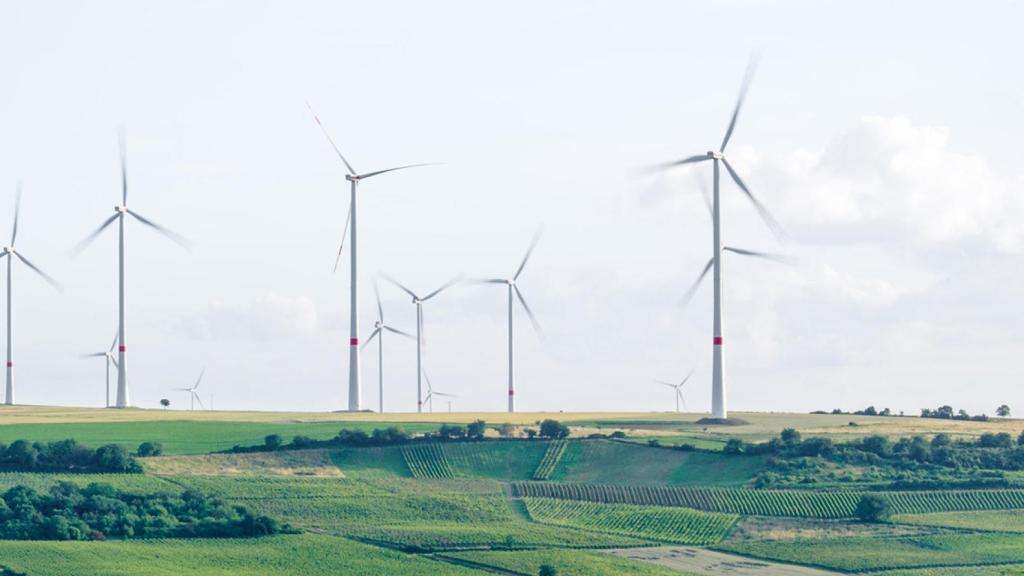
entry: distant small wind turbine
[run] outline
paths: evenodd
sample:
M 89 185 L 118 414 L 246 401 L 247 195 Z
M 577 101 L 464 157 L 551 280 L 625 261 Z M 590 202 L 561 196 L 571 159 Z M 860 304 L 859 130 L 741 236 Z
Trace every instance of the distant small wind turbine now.
M 189 393 L 190 397 L 190 410 L 194 410 L 194 405 L 197 400 L 202 408 L 205 409 L 200 397 L 196 391 L 201 382 L 205 373 L 206 368 L 204 367 L 201 371 L 194 385 L 190 387 L 180 388 L 175 388 L 176 391 L 185 391 Z
M 5 405 L 14 405 L 13 355 L 12 274 L 12 263 L 15 257 L 39 275 L 48 283 L 60 292 L 61 288 L 59 284 L 27 259 L 20 253 L 15 250 L 15 242 L 17 237 L 21 198 L 21 185 L 19 181 L 16 194 L 16 203 L 10 244 L 3 248 L 0 258 L 7 257 L 7 298 L 6 302 L 7 320 L 6 330 L 7 342 L 6 380 L 5 395 Z
M 673 383 L 662 380 L 656 380 L 656 382 L 674 389 L 675 390 L 676 412 L 680 412 L 680 403 L 682 403 L 683 408 L 686 409 L 685 400 L 682 393 L 682 389 L 692 375 L 694 371 L 692 368 L 691 370 L 681 382 L 677 383 Z
M 116 369 L 117 361 L 114 356 L 113 351 L 117 343 L 117 335 L 116 333 L 108 350 L 84 355 L 83 358 L 102 357 L 106 358 L 106 386 L 105 405 L 108 409 L 110 406 L 110 367 L 112 363 Z
M 713 223 L 713 255 L 691 288 L 687 291 L 684 301 L 688 301 L 708 272 L 713 270 L 713 354 L 712 385 L 712 417 L 724 419 L 728 417 L 726 390 L 724 376 L 722 313 L 722 278 L 721 255 L 724 250 L 742 255 L 775 260 L 785 260 L 780 256 L 768 253 L 723 246 L 721 228 L 720 176 L 720 164 L 724 166 L 729 175 L 754 207 L 773 234 L 781 241 L 784 235 L 781 227 L 765 206 L 757 199 L 726 158 L 724 152 L 731 138 L 754 71 L 756 62 L 752 59 L 745 73 L 739 97 L 723 140 L 717 151 L 712 151 L 657 165 L 653 169 L 657 171 L 667 170 L 681 166 L 711 160 L 713 164 L 713 194 L 711 202 L 711 212 Z
M 188 242 L 180 235 L 150 220 L 127 207 L 127 195 L 128 191 L 125 142 L 122 132 L 119 136 L 119 141 L 122 187 L 122 202 L 114 207 L 114 214 L 83 240 L 72 251 L 73 255 L 79 253 L 95 240 L 108 226 L 117 221 L 119 228 L 118 253 L 119 257 L 118 268 L 118 338 L 119 342 L 117 364 L 118 372 L 116 408 L 124 408 L 129 406 L 128 381 L 126 359 L 125 273 L 125 252 L 126 214 L 131 216 L 144 225 L 156 231 L 187 249 Z
M 517 282 L 533 252 L 540 238 L 540 230 L 534 236 L 524 257 L 514 275 L 510 278 L 494 278 L 477 280 L 478 283 L 503 284 L 507 287 L 508 311 L 508 412 L 515 412 L 516 407 L 515 394 L 514 348 L 514 300 L 518 299 L 537 333 L 542 334 L 541 328 L 535 316 L 525 300 L 518 286 Z
M 366 341 L 362 344 L 362 348 L 368 346 L 376 337 L 378 342 L 378 356 L 379 366 L 378 370 L 379 382 L 379 412 L 384 413 L 384 401 L 383 370 L 384 366 L 383 361 L 383 331 L 388 331 L 407 338 L 414 339 L 412 335 L 386 324 L 384 318 L 382 305 L 377 284 L 375 280 L 374 289 L 378 313 L 378 317 L 374 325 L 374 330 Z
M 424 371 L 424 376 L 427 382 L 428 392 L 424 400 L 428 403 L 428 409 L 430 413 L 433 413 L 432 401 L 435 396 L 450 398 L 457 398 L 455 395 L 433 390 L 431 382 L 425 370 Z M 451 412 L 451 402 L 449 399 L 449 412 Z
M 422 349 L 424 344 L 423 325 L 423 316 L 422 307 L 423 303 L 433 298 L 448 288 L 460 281 L 460 277 L 451 280 L 432 292 L 429 293 L 425 296 L 421 297 L 393 278 L 389 276 L 382 274 L 383 278 L 411 296 L 412 302 L 416 307 L 417 326 L 416 331 L 417 355 L 417 412 L 422 412 L 422 408 L 424 399 L 422 392 L 422 379 L 423 375 L 422 360 Z
M 360 364 L 359 352 L 360 346 L 358 331 L 358 300 L 357 236 L 357 186 L 360 181 L 385 173 L 416 167 L 436 165 L 431 163 L 407 165 L 358 174 L 341 152 L 307 101 L 307 106 L 317 124 L 348 172 L 345 177 L 351 184 L 350 202 L 343 235 L 335 265 L 336 271 L 343 249 L 346 233 L 351 229 L 350 246 L 350 318 L 349 395 L 348 410 L 357 411 L 362 410 Z

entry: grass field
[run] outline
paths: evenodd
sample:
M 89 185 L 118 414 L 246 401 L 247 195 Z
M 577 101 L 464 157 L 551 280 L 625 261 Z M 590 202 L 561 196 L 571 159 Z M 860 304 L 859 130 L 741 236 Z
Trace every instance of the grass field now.
M 505 569 L 521 574 L 537 574 L 541 565 L 548 565 L 555 568 L 560 576 L 698 576 L 694 574 L 681 572 L 662 567 L 642 563 L 598 552 L 567 550 L 532 550 L 528 551 L 483 551 L 447 553 L 443 556 L 469 561 L 478 564 Z
M 241 454 L 217 454 L 190 456 L 165 456 L 145 458 L 143 462 L 147 474 L 162 475 L 265 476 L 288 476 L 339 477 L 343 476 L 341 470 L 336 466 L 327 450 L 302 450 Z
M 89 542 L 32 542 L 0 541 L 0 565 L 35 576 L 109 576 L 129 574 L 140 576 L 175 576 L 192 573 L 221 576 L 237 575 L 290 576 L 297 574 L 308 576 L 347 574 L 369 576 L 388 576 L 399 574 L 414 576 L 458 576 L 480 574 L 474 570 L 330 536 L 307 534 L 241 540 L 160 540 Z
M 109 484 L 118 489 L 135 492 L 176 491 L 179 489 L 176 485 L 156 477 L 139 474 L 75 474 L 43 473 L 9 472 L 0 472 L 0 492 L 16 485 L 24 485 L 39 491 L 45 491 L 60 481 L 67 481 L 83 486 L 96 482 Z
M 994 531 L 1024 533 L 1024 510 L 1014 509 L 1016 510 L 1003 510 L 964 512 L 949 512 L 896 515 L 891 521 L 898 523 L 926 526 L 985 531 Z

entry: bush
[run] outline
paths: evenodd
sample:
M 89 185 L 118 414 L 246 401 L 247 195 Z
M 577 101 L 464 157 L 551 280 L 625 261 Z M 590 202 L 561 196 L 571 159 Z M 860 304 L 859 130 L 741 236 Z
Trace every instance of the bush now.
M 557 576 L 558 572 L 557 569 L 550 565 L 544 564 L 539 567 L 538 576 Z
M 609 437 L 615 439 L 623 439 L 627 437 L 625 432 L 620 430 L 619 430 L 612 432 Z
M 889 500 L 885 496 L 878 494 L 865 494 L 860 499 L 857 504 L 855 511 L 856 517 L 862 521 L 867 522 L 885 522 L 892 516 L 892 509 Z
M 158 442 L 142 442 L 137 449 L 136 455 L 140 457 L 147 457 L 158 456 L 162 454 L 162 445 Z
M 722 451 L 725 454 L 742 454 L 744 447 L 744 442 L 740 439 L 734 438 L 728 440 Z
M 477 420 L 467 425 L 466 432 L 467 437 L 477 440 L 483 439 L 486 431 L 486 423 L 482 420 Z
M 280 435 L 276 434 L 271 434 L 264 437 L 264 445 L 267 449 L 272 451 L 280 448 L 283 444 L 283 439 Z
M 796 430 L 792 428 L 783 429 L 780 435 L 782 442 L 788 445 L 799 444 L 801 440 L 801 434 Z
M 569 428 L 565 425 L 556 420 L 551 419 L 547 419 L 541 422 L 539 434 L 542 437 L 555 439 L 568 437 L 570 432 Z

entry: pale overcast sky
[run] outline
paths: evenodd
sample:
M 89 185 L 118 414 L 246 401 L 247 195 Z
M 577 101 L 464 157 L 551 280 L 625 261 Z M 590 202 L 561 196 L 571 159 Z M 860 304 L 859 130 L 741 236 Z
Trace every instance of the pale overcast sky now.
M 337 410 L 347 405 L 347 272 L 331 273 L 348 201 L 344 172 L 304 107 L 310 101 L 356 168 L 363 171 L 416 162 L 444 162 L 441 166 L 383 176 L 362 185 L 360 221 L 363 338 L 373 325 L 372 275 L 384 270 L 419 290 L 430 290 L 456 275 L 511 275 L 538 225 L 546 230 L 520 285 L 547 332 L 542 342 L 518 311 L 519 405 L 522 410 L 663 410 L 673 408 L 671 391 L 653 383 L 697 369 L 686 395 L 690 409 L 707 410 L 710 402 L 711 307 L 706 285 L 685 310 L 675 305 L 710 255 L 711 229 L 696 178 L 710 179 L 708 165 L 662 177 L 638 177 L 635 167 L 706 151 L 721 141 L 749 54 L 760 50 L 762 61 L 730 147 L 732 162 L 793 236 L 779 247 L 731 182 L 723 184 L 725 244 L 791 254 L 798 263 L 789 267 L 729 256 L 725 270 L 727 383 L 731 410 L 855 409 L 871 404 L 912 412 L 947 402 L 975 413 L 1022 404 L 1024 191 L 1020 134 L 1024 124 L 1024 87 L 1019 64 L 1024 6 L 1014 2 L 514 2 L 8 2 L 0 6 L 0 234 L 8 234 L 17 180 L 25 181 L 18 249 L 65 285 L 58 294 L 22 266 L 15 267 L 17 399 L 26 404 L 103 405 L 103 361 L 78 358 L 108 346 L 116 324 L 116 234 L 111 230 L 75 260 L 68 249 L 109 216 L 119 194 L 116 128 L 127 131 L 131 207 L 193 240 L 190 253 L 131 221 L 128 236 L 129 354 L 133 404 L 154 408 L 162 396 L 184 407 L 186 396 L 168 390 L 188 384 L 207 365 L 203 390 L 218 408 Z M 505 294 L 496 286 L 454 288 L 426 305 L 427 367 L 438 389 L 457 395 L 456 410 L 503 410 L 505 402 Z M 388 409 L 408 411 L 416 407 L 413 344 L 391 337 L 386 352 Z M 413 329 L 413 306 L 398 290 L 382 286 L 387 316 L 397 327 Z M 376 409 L 376 353 L 364 357 L 365 405 Z

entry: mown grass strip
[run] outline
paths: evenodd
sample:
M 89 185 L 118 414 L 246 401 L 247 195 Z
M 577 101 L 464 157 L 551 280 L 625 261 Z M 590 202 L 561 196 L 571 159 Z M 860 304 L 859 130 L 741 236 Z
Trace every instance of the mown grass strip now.
M 430 478 L 439 479 L 454 478 L 454 474 L 440 446 L 436 444 L 426 444 L 422 445 L 402 446 L 402 453 L 407 465 L 415 478 Z
M 533 476 L 533 480 L 548 480 L 560 461 L 568 445 L 568 441 L 564 439 L 557 439 L 550 442 L 544 456 L 534 472 Z

